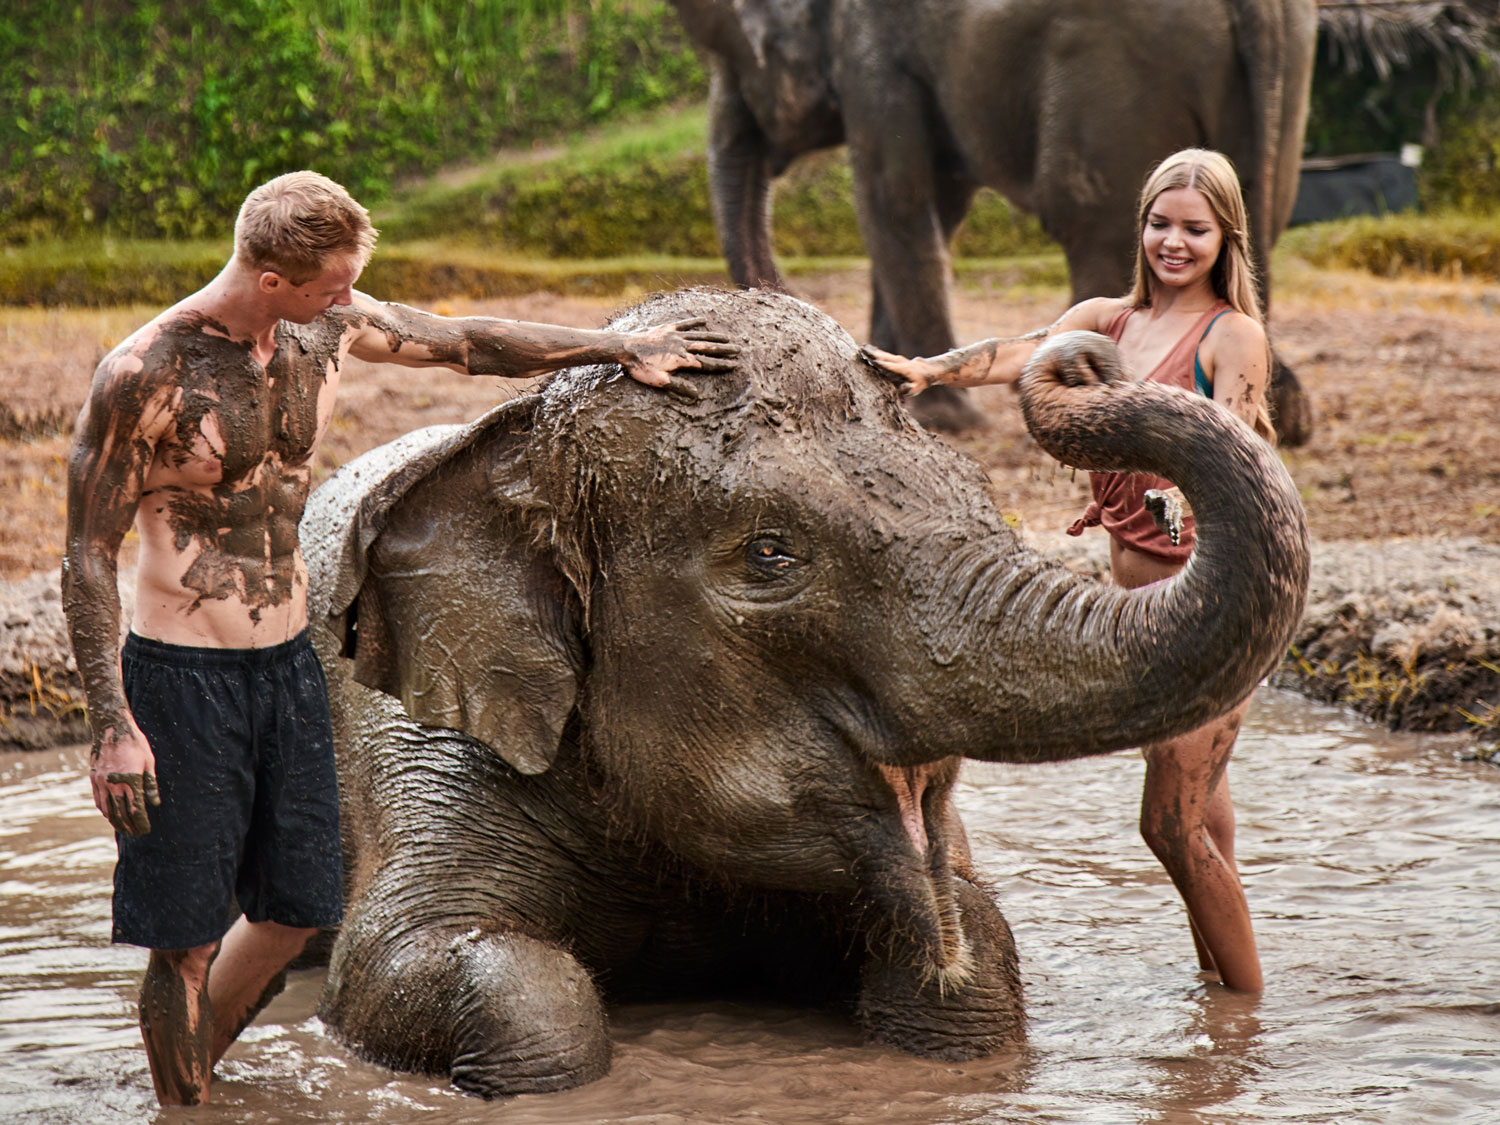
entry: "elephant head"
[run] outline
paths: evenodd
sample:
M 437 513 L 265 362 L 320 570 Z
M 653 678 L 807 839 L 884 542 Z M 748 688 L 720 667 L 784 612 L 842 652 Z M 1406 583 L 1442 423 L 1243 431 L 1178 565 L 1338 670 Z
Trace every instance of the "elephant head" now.
M 1039 354 L 1022 393 L 1037 438 L 1077 465 L 1140 467 L 1177 480 L 1199 516 L 1198 554 L 1179 578 L 1143 592 L 1107 588 L 1027 549 L 993 506 L 980 468 L 913 423 L 895 389 L 862 363 L 849 336 L 816 309 L 779 293 L 691 291 L 657 298 L 615 321 L 623 329 L 695 315 L 744 342 L 736 372 L 695 380 L 695 397 L 642 388 L 611 367 L 575 371 L 469 425 L 422 432 L 347 466 L 314 496 L 303 525 L 314 605 L 360 681 L 398 700 L 415 723 L 460 731 L 495 767 L 438 765 L 451 743 L 396 720 L 360 718 L 378 708 L 334 691 L 345 783 L 362 852 L 352 858 L 351 911 L 329 986 L 349 993 L 354 963 L 412 964 L 416 946 L 448 965 L 454 943 L 543 934 L 594 972 L 618 978 L 640 962 L 576 916 L 578 894 L 525 882 L 542 851 L 589 856 L 658 911 L 665 869 L 732 892 L 732 903 L 802 896 L 841 954 L 865 948 L 855 1008 L 875 1037 L 946 1058 L 989 1052 L 1020 1035 L 1019 983 L 1008 929 L 969 871 L 963 836 L 948 798 L 962 757 L 1034 762 L 1102 753 L 1188 730 L 1240 701 L 1282 653 L 1302 608 L 1308 550 L 1297 497 L 1273 452 L 1223 410 L 1187 394 L 1118 381 L 1107 340 L 1069 341 Z M 497 951 L 473 980 L 500 980 L 520 970 Z M 465 1000 L 431 1019 L 469 1021 L 481 1006 Z M 349 1006 L 337 997 L 324 1017 L 349 1030 Z M 437 785 L 445 795 L 412 811 L 413 792 Z M 534 1088 L 490 1079 L 479 1090 Z M 417 923 L 445 936 L 413 939 Z M 433 883 L 445 871 L 463 893 Z

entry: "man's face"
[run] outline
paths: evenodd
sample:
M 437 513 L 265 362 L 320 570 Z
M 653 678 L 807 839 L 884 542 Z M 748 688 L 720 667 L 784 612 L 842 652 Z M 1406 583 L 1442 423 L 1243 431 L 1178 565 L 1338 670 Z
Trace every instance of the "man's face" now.
M 352 303 L 352 290 L 365 264 L 357 257 L 331 259 L 316 276 L 300 284 L 295 284 L 283 275 L 270 270 L 262 279 L 274 278 L 269 290 L 274 296 L 278 318 L 306 325 L 335 305 L 348 305 Z

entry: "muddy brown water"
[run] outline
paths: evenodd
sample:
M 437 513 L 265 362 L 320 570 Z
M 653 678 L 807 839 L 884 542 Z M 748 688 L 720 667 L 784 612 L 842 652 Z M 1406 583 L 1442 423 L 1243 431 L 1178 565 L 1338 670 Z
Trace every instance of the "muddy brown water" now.
M 1030 1021 L 1028 1046 L 1016 1055 L 948 1065 L 862 1045 L 847 1024 L 831 1015 L 733 1005 L 650 1005 L 614 1011 L 615 1066 L 607 1079 L 575 1091 L 485 1104 L 430 1078 L 397 1075 L 359 1060 L 327 1035 L 314 1014 L 322 973 L 303 970 L 219 1064 L 213 1105 L 193 1111 L 157 1111 L 133 1013 L 144 954 L 107 943 L 112 840 L 88 797 L 82 748 L 0 757 L 0 1121 L 49 1123 L 198 1122 L 664 1123 L 757 1121 L 783 1123 L 1195 1123 L 1500 1121 L 1500 769 L 1463 758 L 1472 745 L 1461 738 L 1393 734 L 1293 695 L 1261 691 L 1231 768 L 1240 823 L 1239 849 L 1269 984 L 1259 1000 L 1229 993 L 1197 976 L 1178 898 L 1134 832 L 1143 762 L 1135 755 L 1032 768 L 968 765 L 959 795 L 978 865 L 993 881 L 1022 953 Z

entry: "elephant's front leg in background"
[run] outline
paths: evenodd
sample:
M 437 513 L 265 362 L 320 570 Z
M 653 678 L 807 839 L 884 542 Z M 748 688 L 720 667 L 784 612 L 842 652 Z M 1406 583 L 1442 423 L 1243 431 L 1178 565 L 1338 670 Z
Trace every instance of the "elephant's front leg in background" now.
M 955 346 L 950 317 L 951 262 L 948 243 L 976 189 L 969 181 L 937 168 L 936 146 L 924 113 L 925 97 L 912 81 L 883 73 L 876 82 L 866 74 L 857 78 L 865 87 L 849 104 L 858 104 L 858 113 L 846 106 L 851 168 L 861 232 L 872 262 L 872 344 L 900 354 L 916 356 L 937 355 Z M 911 410 L 929 428 L 956 430 L 982 425 L 984 419 L 963 389 L 936 387 L 911 402 Z
M 1024 1021 L 1019 970 L 1010 928 L 988 894 L 966 878 L 954 874 L 954 893 L 967 952 L 963 970 L 942 977 L 893 953 L 873 955 L 863 971 L 856 1016 L 866 1033 L 876 1040 L 916 1054 L 955 1061 L 981 1057 L 1021 1045 L 1024 1038 Z
M 509 931 L 435 925 L 401 932 L 375 931 L 368 918 L 347 921 L 334 950 L 329 989 L 319 1012 L 324 1020 L 362 1055 L 391 1069 L 450 1074 L 456 1087 L 483 1097 L 562 1090 L 600 1079 L 610 1070 L 610 1046 L 602 1003 L 589 973 L 567 952 L 549 943 Z

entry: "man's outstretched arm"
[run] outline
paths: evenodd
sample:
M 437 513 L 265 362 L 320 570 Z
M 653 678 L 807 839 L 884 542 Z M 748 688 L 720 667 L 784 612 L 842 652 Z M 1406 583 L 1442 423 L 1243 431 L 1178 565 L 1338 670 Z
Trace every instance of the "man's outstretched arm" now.
M 402 305 L 380 302 L 357 292 L 354 303 L 343 312 L 353 331 L 349 354 L 371 362 L 394 362 L 412 366 L 444 366 L 474 375 L 528 378 L 567 368 L 602 363 L 619 363 L 631 377 L 645 384 L 696 394 L 690 383 L 671 374 L 678 371 L 720 372 L 732 369 L 739 350 L 725 335 L 705 331 L 702 319 L 686 320 L 633 333 L 583 329 L 487 317 L 446 318 Z
M 147 804 L 159 804 L 152 750 L 132 717 L 123 689 L 119 645 L 121 618 L 117 570 L 119 547 L 134 519 L 156 443 L 169 419 L 169 394 L 150 392 L 138 357 L 126 351 L 105 358 L 95 375 L 89 398 L 78 419 L 68 465 L 66 550 L 63 571 L 63 603 L 75 656 L 84 687 L 92 739 L 90 778 L 95 804 L 116 830 L 138 836 L 150 831 Z

